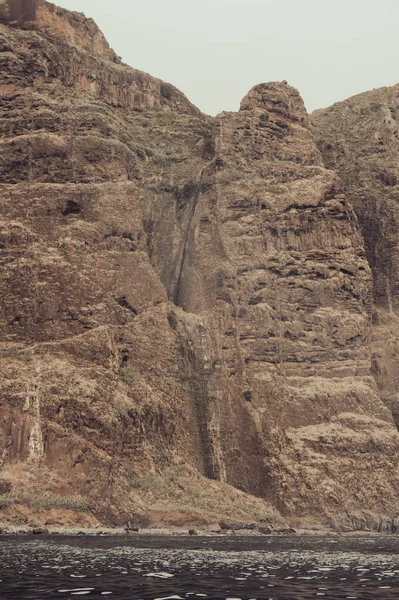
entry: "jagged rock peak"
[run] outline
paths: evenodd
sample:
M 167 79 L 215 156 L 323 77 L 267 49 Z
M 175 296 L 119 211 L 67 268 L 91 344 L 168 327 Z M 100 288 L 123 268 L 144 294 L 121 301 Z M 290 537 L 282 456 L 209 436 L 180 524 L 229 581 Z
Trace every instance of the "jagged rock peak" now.
M 173 86 L 123 63 L 109 45 L 101 31 L 92 19 L 88 18 L 82 13 L 68 11 L 44 0 L 0 0 L 0 35 L 3 45 L 15 54 L 21 72 L 27 77 L 23 67 L 28 60 L 32 60 L 31 73 L 35 72 L 37 77 L 44 77 L 48 81 L 54 81 L 58 76 L 67 85 L 81 90 L 86 94 L 106 102 L 110 105 L 136 110 L 147 108 L 173 110 L 180 113 L 201 115 L 200 111 L 178 90 Z M 34 38 L 27 35 L 29 31 L 37 33 L 34 44 L 40 43 L 40 48 L 46 46 L 46 56 L 40 67 L 35 57 L 41 62 L 41 50 L 37 47 L 30 47 L 30 41 Z M 15 68 L 7 81 L 12 86 L 17 78 Z M 26 80 L 25 85 L 33 85 L 33 81 Z M 26 47 L 24 55 L 21 50 L 22 46 Z
M 259 84 L 253 87 L 242 100 L 240 106 L 240 111 L 258 109 L 262 109 L 289 119 L 293 121 L 307 122 L 307 112 L 302 98 L 300 94 L 296 89 L 284 82 L 269 82 Z
M 72 12 L 50 3 L 45 0 L 0 0 L 0 23 L 28 30 L 35 30 L 43 34 L 47 34 L 64 40 L 86 51 L 97 54 L 106 59 L 116 63 L 122 62 L 110 47 L 103 34 L 93 20 L 85 17 L 84 13 Z

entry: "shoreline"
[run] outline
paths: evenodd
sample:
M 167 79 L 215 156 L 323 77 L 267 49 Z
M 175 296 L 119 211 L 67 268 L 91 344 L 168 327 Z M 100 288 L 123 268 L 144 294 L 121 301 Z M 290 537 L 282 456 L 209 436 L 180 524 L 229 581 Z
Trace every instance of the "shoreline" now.
M 343 532 L 328 530 L 314 530 L 310 529 L 283 531 L 271 531 L 266 533 L 260 531 L 243 529 L 235 530 L 200 530 L 190 533 L 190 530 L 179 528 L 145 528 L 127 531 L 124 527 L 100 527 L 86 528 L 78 527 L 36 528 L 13 525 L 7 525 L 0 528 L 0 536 L 32 536 L 39 539 L 45 537 L 79 537 L 83 538 L 108 537 L 124 537 L 128 539 L 162 537 L 177 537 L 194 538 L 199 537 L 226 538 L 251 537 L 256 538 L 317 537 L 336 537 L 340 538 L 363 537 L 397 537 L 395 533 L 356 530 Z

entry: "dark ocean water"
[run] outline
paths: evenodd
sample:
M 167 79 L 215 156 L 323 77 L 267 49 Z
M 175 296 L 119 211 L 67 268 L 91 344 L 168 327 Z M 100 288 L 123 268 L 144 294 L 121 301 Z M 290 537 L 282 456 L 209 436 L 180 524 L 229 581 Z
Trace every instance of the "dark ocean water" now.
M 368 599 L 399 600 L 399 537 L 340 538 L 330 537 L 205 537 L 169 536 L 103 537 L 89 538 L 52 536 L 39 538 L 0 536 L 0 599 L 58 599 L 75 597 L 146 600 L 165 599 L 200 599 L 247 600 Z

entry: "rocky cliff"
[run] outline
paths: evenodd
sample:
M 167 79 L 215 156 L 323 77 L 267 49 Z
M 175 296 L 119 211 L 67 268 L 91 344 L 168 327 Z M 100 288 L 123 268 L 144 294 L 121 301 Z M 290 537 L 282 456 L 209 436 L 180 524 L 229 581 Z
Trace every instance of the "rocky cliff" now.
M 327 167 L 336 170 L 344 184 L 345 192 L 357 215 L 360 230 L 363 236 L 367 258 L 373 273 L 373 321 L 371 343 L 372 372 L 377 382 L 380 395 L 399 425 L 398 369 L 399 365 L 398 350 L 399 325 L 398 318 L 399 296 L 399 254 L 398 250 L 399 228 L 398 200 L 399 196 L 399 132 L 398 127 L 399 85 L 389 88 L 383 88 L 364 93 L 337 104 L 325 110 L 316 111 L 312 116 L 313 132 Z
M 242 101 L 240 111 L 211 118 L 202 114 L 174 87 L 122 64 L 91 19 L 39 0 L 1 0 L 0 5 L 0 122 L 2 151 L 0 155 L 1 361 L 0 391 L 0 502 L 3 517 L 50 524 L 70 522 L 215 523 L 221 519 L 249 523 L 391 529 L 399 509 L 399 434 L 376 373 L 373 281 L 387 266 L 371 259 L 368 232 L 356 216 L 357 205 L 342 169 L 331 161 L 325 167 L 298 91 L 283 83 L 258 84 Z

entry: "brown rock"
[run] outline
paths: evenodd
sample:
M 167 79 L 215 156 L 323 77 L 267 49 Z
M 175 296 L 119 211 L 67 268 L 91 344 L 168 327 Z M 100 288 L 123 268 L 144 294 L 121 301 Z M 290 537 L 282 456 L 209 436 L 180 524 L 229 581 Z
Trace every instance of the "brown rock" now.
M 371 374 L 370 343 L 372 304 L 372 276 L 357 218 L 337 174 L 325 168 L 298 91 L 284 83 L 261 84 L 252 89 L 242 102 L 239 113 L 223 113 L 214 119 L 204 116 L 176 88 L 122 64 L 91 20 L 39 0 L 6 1 L 0 4 L 2 71 L 0 94 L 0 195 L 1 296 L 0 331 L 0 450 L 21 504 L 52 505 L 82 526 L 90 516 L 112 525 L 125 524 L 132 514 L 139 525 L 210 527 L 221 520 L 237 523 L 268 522 L 288 532 L 286 517 L 324 523 L 328 517 L 361 525 L 366 516 L 389 520 L 398 513 L 398 434 L 389 408 L 382 402 Z
M 399 365 L 397 349 L 399 334 L 397 319 L 399 303 L 399 254 L 398 250 L 399 232 L 399 214 L 397 209 L 399 174 L 399 131 L 397 111 L 399 100 L 399 85 L 388 88 L 383 88 L 364 93 L 337 104 L 325 110 L 317 111 L 312 115 L 313 130 L 327 167 L 335 169 L 339 174 L 344 184 L 346 194 L 354 208 L 364 240 L 366 253 L 373 275 L 373 323 L 370 348 L 373 372 L 381 397 L 399 425 L 399 397 L 397 392 L 399 383 Z
M 9 494 L 11 491 L 12 485 L 10 481 L 4 480 L 0 480 L 0 495 L 2 495 Z
M 49 530 L 47 529 L 38 528 L 34 528 L 32 531 L 33 536 L 34 535 L 38 535 L 49 534 Z
M 267 527 L 259 526 L 258 529 L 259 533 L 260 533 L 264 535 L 269 535 L 273 533 L 274 532 L 273 528 L 269 527 Z

